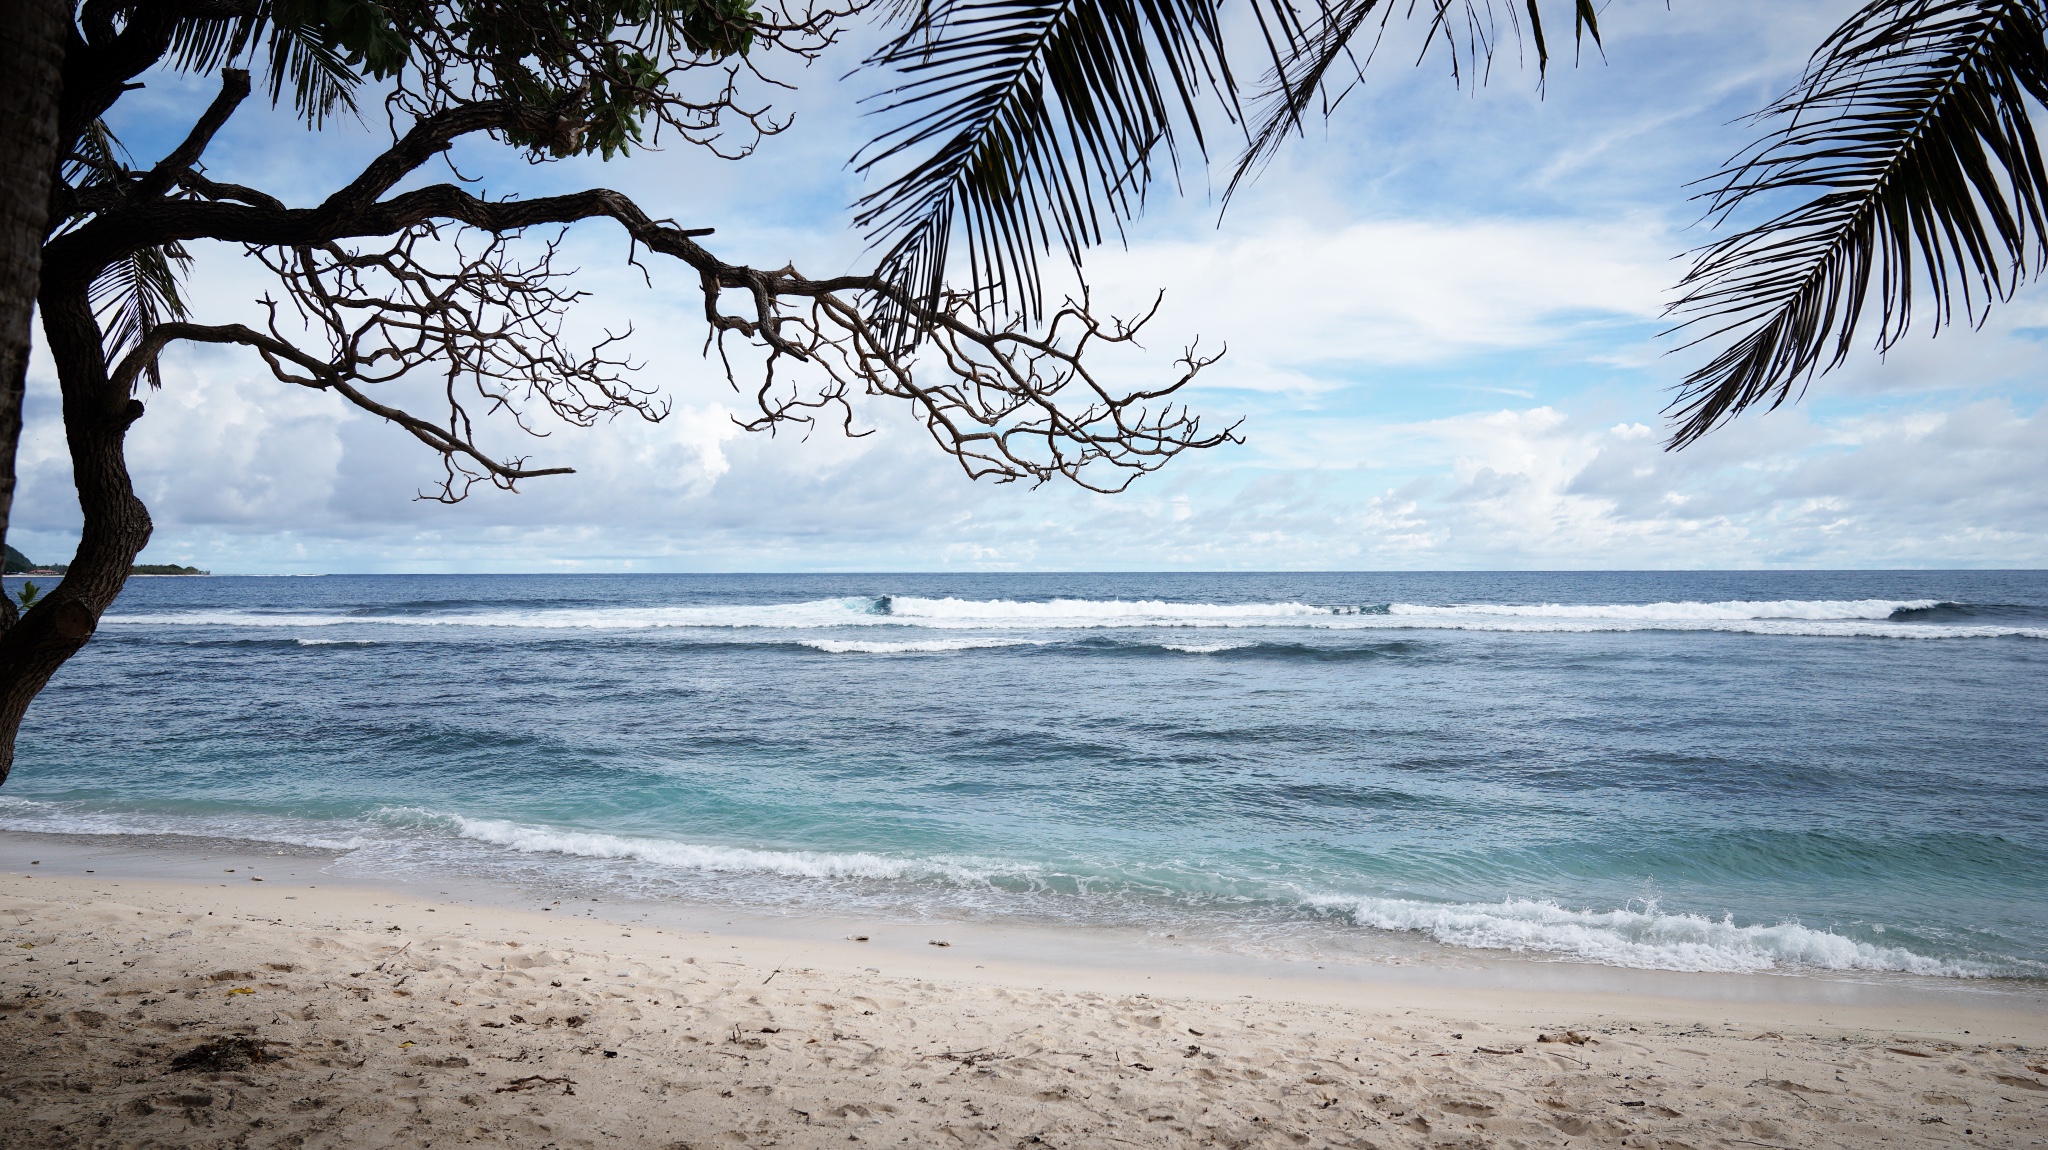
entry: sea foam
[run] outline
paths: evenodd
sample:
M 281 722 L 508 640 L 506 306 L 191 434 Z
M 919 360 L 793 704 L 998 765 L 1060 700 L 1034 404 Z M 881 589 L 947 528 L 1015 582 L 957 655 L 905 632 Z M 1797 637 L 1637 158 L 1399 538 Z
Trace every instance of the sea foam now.
M 1573 910 L 1549 901 L 1514 899 L 1493 903 L 1437 903 L 1410 899 L 1309 894 L 1294 904 L 1302 911 L 1372 929 L 1417 933 L 1456 948 L 1545 953 L 1619 967 L 1694 972 L 1751 973 L 1792 970 L 1894 972 L 1948 978 L 1986 978 L 1999 973 L 1985 964 L 1926 956 L 1902 947 L 1881 946 L 1795 923 L 1737 924 L 1733 918 L 1664 912 L 1654 901 L 1614 910 Z M 986 888 L 992 883 L 1043 891 L 1043 866 L 1014 860 L 890 856 L 864 851 L 773 850 L 601 833 L 455 815 L 437 815 L 462 838 L 530 853 L 635 861 L 691 871 L 804 879 L 867 880 Z M 1117 895 L 1115 883 L 1086 882 L 1080 899 Z
M 1047 865 L 1020 860 L 961 856 L 893 855 L 861 850 L 776 849 L 616 834 L 411 808 L 381 808 L 352 829 L 280 817 L 89 811 L 67 804 L 0 796 L 0 830 L 99 836 L 161 836 L 300 845 L 342 851 L 369 849 L 389 863 L 392 851 L 410 854 L 440 835 L 523 854 L 640 863 L 665 870 L 831 883 L 884 883 L 900 888 L 1003 889 L 1021 897 L 1055 899 L 1038 909 L 1057 918 L 1094 919 L 1088 905 L 1102 899 L 1118 905 L 1111 918 L 1163 898 L 1152 910 L 1179 922 L 1190 910 L 1207 920 L 1206 901 L 1190 889 L 1178 896 L 1152 882 L 1146 897 L 1105 876 L 1054 888 Z M 1946 978 L 1980 978 L 2015 973 L 1978 962 L 1925 955 L 1904 947 L 1880 945 L 1794 922 L 1741 924 L 1731 917 L 1668 912 L 1652 901 L 1609 910 L 1576 909 L 1546 900 L 1452 903 L 1399 898 L 1273 891 L 1272 911 L 1340 921 L 1354 927 L 1416 934 L 1453 948 L 1544 954 L 1618 967 L 1694 972 L 1753 973 L 1780 971 L 1892 972 Z M 443 869 L 449 860 L 431 849 L 420 857 Z
M 1790 968 L 1836 971 L 1896 972 L 1945 977 L 1987 977 L 1995 972 L 1982 964 L 1933 958 L 1903 948 L 1879 946 L 1794 923 L 1738 925 L 1733 919 L 1663 912 L 1653 901 L 1639 909 L 1573 910 L 1548 901 L 1518 899 L 1486 904 L 1444 904 L 1393 898 L 1318 897 L 1307 904 L 1373 929 L 1421 933 L 1441 943 L 1464 948 L 1555 953 L 1606 965 L 1691 972 L 1755 973 Z
M 270 843 L 345 852 L 363 848 L 367 840 L 355 833 L 336 834 L 338 827 L 321 821 L 265 815 L 225 815 L 90 809 L 74 803 L 0 796 L 0 830 L 63 835 L 200 839 L 250 843 Z
M 759 849 L 600 833 L 446 814 L 444 818 L 460 837 L 528 853 L 551 854 L 589 858 L 633 860 L 694 871 L 761 874 L 820 879 L 940 880 L 968 886 L 987 882 L 990 867 L 957 860 L 892 857 L 874 853 Z

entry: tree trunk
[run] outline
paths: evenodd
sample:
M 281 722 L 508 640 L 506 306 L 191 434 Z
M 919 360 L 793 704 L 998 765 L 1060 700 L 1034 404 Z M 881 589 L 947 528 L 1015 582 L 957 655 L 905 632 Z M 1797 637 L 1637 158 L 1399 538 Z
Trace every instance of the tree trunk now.
M 16 484 L 16 457 L 22 426 L 22 405 L 32 341 L 32 322 L 39 285 L 42 249 L 48 230 L 51 191 L 56 172 L 61 75 L 72 18 L 71 0 L 7 0 L 8 15 L 0 28 L 0 545 L 5 543 Z M 13 603 L 0 593 L 0 629 L 11 627 L 17 618 Z
M 143 405 L 110 384 L 99 327 L 89 304 L 86 279 L 54 270 L 46 278 L 40 301 L 46 341 L 57 367 L 68 443 L 83 520 L 81 543 L 64 579 L 0 638 L 0 782 L 4 782 L 13 762 L 16 737 L 28 706 L 54 673 L 91 638 L 100 616 L 122 591 L 134 561 L 150 538 L 152 526 L 147 510 L 136 495 L 123 457 L 126 430 L 142 414 Z

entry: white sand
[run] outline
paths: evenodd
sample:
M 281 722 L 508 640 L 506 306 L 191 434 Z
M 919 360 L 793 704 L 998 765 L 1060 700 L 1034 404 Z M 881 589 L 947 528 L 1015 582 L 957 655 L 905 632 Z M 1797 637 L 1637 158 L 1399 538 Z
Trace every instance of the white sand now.
M 1230 974 L 1014 963 L 969 938 L 945 948 L 802 938 L 750 938 L 404 899 L 384 890 L 267 883 L 142 882 L 33 872 L 0 877 L 0 1146 L 420 1147 L 494 1143 L 525 1147 L 908 1146 L 1815 1147 L 2048 1145 L 2048 1014 L 2038 996 L 1962 993 L 1860 1005 L 1706 999 L 1404 983 Z M 1571 1030 L 1583 1041 L 1538 1041 Z

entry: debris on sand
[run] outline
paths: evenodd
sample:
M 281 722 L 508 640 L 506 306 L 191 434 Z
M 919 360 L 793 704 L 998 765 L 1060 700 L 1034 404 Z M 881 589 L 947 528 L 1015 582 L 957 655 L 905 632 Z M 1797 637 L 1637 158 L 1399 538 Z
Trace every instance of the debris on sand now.
M 225 1072 L 243 1070 L 254 1064 L 276 1060 L 276 1056 L 267 1052 L 265 1041 L 241 1036 L 229 1036 L 208 1040 L 176 1056 L 171 1060 L 170 1067 L 172 1071 Z

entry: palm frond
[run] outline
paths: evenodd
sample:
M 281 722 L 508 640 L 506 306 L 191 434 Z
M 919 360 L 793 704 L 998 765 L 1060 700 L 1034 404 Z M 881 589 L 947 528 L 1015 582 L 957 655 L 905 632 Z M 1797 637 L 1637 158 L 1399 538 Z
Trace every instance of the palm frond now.
M 1817 374 L 1841 365 L 1853 349 L 1856 330 L 1874 302 L 1878 351 L 1895 346 L 1912 324 L 1916 287 L 1927 288 L 1934 331 L 1956 321 L 1980 323 L 1989 308 L 2048 266 L 2048 182 L 2031 113 L 2048 99 L 2048 3 L 2043 0 L 1875 0 L 1825 40 L 1795 88 L 1760 115 L 1783 124 L 1725 167 L 1707 198 L 1709 218 L 1719 224 L 1744 205 L 1796 195 L 1810 198 L 1702 249 L 1669 310 L 1692 346 L 1728 338 L 1730 345 L 1685 379 L 1668 411 L 1677 425 L 1669 445 L 1680 448 L 1756 404 L 1777 407 Z
M 271 31 L 269 46 L 268 87 L 273 104 L 280 102 L 287 81 L 291 85 L 294 110 L 316 130 L 339 108 L 354 116 L 357 110 L 353 94 L 363 78 L 331 36 L 322 35 L 309 24 L 278 21 Z
M 1543 17 L 1544 5 L 1535 0 L 1522 0 L 1522 8 L 1506 0 L 1497 9 L 1494 0 L 1408 0 L 1405 8 L 1396 0 L 1337 0 L 1322 7 L 1318 19 L 1308 25 L 1297 47 L 1268 77 L 1250 143 L 1239 161 L 1225 198 L 1274 157 L 1288 136 L 1300 133 L 1303 122 L 1313 111 L 1328 116 L 1355 88 L 1397 14 L 1412 21 L 1419 13 L 1428 16 L 1418 63 L 1439 45 L 1445 50 L 1454 83 L 1484 82 L 1496 53 L 1506 42 L 1519 42 L 1525 30 L 1536 50 L 1539 87 L 1547 78 L 1550 55 Z M 1597 48 L 1601 43 L 1595 0 L 1570 0 L 1575 45 L 1590 38 Z M 1359 40 L 1368 34 L 1373 41 L 1361 49 Z
M 134 347 L 160 322 L 188 319 L 188 308 L 181 291 L 181 283 L 193 259 L 181 245 L 174 242 L 163 245 L 140 248 L 107 267 L 93 283 L 88 296 L 102 327 L 107 360 L 110 364 Z M 158 365 L 152 361 L 145 369 L 152 388 L 162 386 Z
M 363 80 L 362 71 L 341 46 L 336 27 L 342 21 L 362 19 L 367 0 L 270 0 L 248 14 L 219 17 L 190 17 L 177 23 L 166 59 L 179 71 L 209 73 L 242 57 L 257 58 L 260 49 L 267 49 L 267 85 L 273 103 L 281 103 L 289 84 L 294 110 L 315 129 L 338 109 L 355 112 L 354 92 Z
M 268 4 L 251 13 L 223 16 L 189 16 L 176 22 L 166 59 L 175 70 L 185 72 L 211 73 L 245 52 L 269 21 Z
M 1573 0 L 1573 26 L 1575 53 L 1582 49 L 1585 39 L 1590 38 L 1597 48 L 1602 48 L 1594 0 Z M 1539 78 L 1547 72 L 1549 53 L 1543 29 L 1541 11 L 1537 0 L 1525 0 L 1531 36 L 1538 53 Z
M 60 177 L 65 183 L 75 187 L 109 183 L 129 169 L 132 160 L 127 150 L 103 119 L 94 119 L 82 132 L 74 146 L 74 154 L 62 166 Z
M 1036 316 L 1041 302 L 1038 256 L 1058 250 L 1073 263 L 1139 212 L 1153 177 L 1182 170 L 1184 144 L 1207 159 L 1206 123 L 1246 124 L 1221 19 L 1222 0 L 893 0 L 889 10 L 907 29 L 867 61 L 904 77 L 874 111 L 899 119 L 855 158 L 862 174 L 901 164 L 905 169 L 857 203 L 857 223 L 883 252 L 879 272 L 936 300 L 956 237 L 966 250 L 966 272 L 977 302 L 999 312 Z M 1502 41 L 1521 36 L 1525 14 L 1542 69 L 1550 59 L 1537 0 L 1407 0 L 1252 0 L 1270 72 L 1268 107 L 1231 184 L 1233 189 L 1301 121 L 1319 92 L 1331 108 L 1344 94 L 1329 83 L 1341 63 L 1362 70 L 1351 45 L 1377 18 L 1382 29 L 1395 12 L 1428 17 L 1424 45 L 1448 45 L 1455 77 L 1482 70 Z M 1594 0 L 1553 0 L 1571 4 L 1576 35 L 1600 39 Z M 914 339 L 916 332 L 892 314 L 898 336 Z
M 1035 315 L 1040 305 L 1039 253 L 1060 249 L 1073 261 L 1140 210 L 1156 165 L 1177 173 L 1184 141 L 1205 156 L 1204 112 L 1235 121 L 1235 90 L 1215 0 L 903 0 L 898 10 L 910 26 L 867 62 L 901 73 L 903 83 L 877 97 L 877 113 L 900 120 L 855 157 L 863 174 L 903 162 L 908 168 L 857 202 L 857 223 L 876 245 L 887 244 L 880 273 L 936 299 L 957 229 L 978 301 L 997 310 Z M 1299 27 L 1287 0 L 1252 0 L 1273 45 Z M 915 339 L 916 331 L 892 315 L 898 337 Z
M 1258 169 L 1273 158 L 1288 135 L 1296 132 L 1319 98 L 1325 115 L 1331 113 L 1363 75 L 1364 66 L 1376 53 L 1394 7 L 1379 0 L 1342 0 L 1324 9 L 1319 20 L 1309 26 L 1298 50 L 1270 73 L 1268 87 L 1261 101 L 1265 106 L 1226 192 L 1226 200 Z M 1379 30 L 1361 58 L 1354 43 L 1376 15 L 1380 15 Z M 1347 64 L 1350 78 L 1340 87 L 1332 86 L 1332 74 Z

